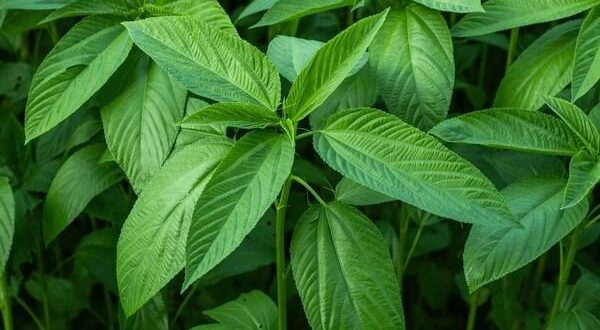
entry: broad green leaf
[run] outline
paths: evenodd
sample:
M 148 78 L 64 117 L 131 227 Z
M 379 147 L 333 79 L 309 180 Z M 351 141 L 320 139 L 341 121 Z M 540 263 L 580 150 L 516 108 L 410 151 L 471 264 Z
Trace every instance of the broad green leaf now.
M 117 241 L 119 236 L 117 230 L 113 228 L 106 228 L 95 230 L 87 236 L 83 237 L 76 250 L 74 256 L 76 261 L 84 266 L 89 272 L 93 276 L 113 292 L 117 292 L 116 269 L 116 255 Z
M 370 205 L 379 204 L 391 201 L 395 200 L 394 199 L 385 195 L 356 183 L 344 176 L 337 184 L 335 191 L 336 200 L 340 202 L 352 205 Z
M 303 17 L 304 16 L 326 11 L 337 8 L 346 7 L 354 5 L 354 0 L 305 0 L 301 1 L 295 0 L 279 0 L 266 12 L 258 23 L 254 25 L 254 27 L 267 26 L 276 24 Z
M 56 174 L 60 168 L 62 164 L 62 160 L 53 160 L 55 161 L 44 162 L 46 163 L 36 164 L 26 175 L 27 177 L 20 188 L 26 191 L 30 192 L 47 193 L 51 183 Z
M 190 16 L 203 23 L 211 25 L 213 27 L 233 35 L 238 35 L 237 31 L 228 15 L 221 6 L 217 0 L 178 0 L 167 3 L 160 8 L 172 15 Z
M 184 289 L 212 269 L 239 246 L 243 239 L 255 226 L 276 198 L 292 168 L 294 156 L 294 148 L 287 137 L 266 131 L 255 131 L 246 135 L 236 143 L 216 169 L 197 204 L 187 240 L 186 251 L 186 273 Z
M 150 300 L 139 310 L 133 315 L 121 321 L 119 329 L 124 330 L 145 330 L 149 329 L 156 330 L 169 330 L 168 311 L 167 307 L 165 304 L 164 300 L 159 293 Z
M 576 100 L 580 98 L 590 90 L 600 79 L 600 5 L 590 11 L 583 23 L 576 42 L 572 87 L 572 101 Z
M 265 11 L 273 7 L 278 1 L 279 0 L 254 0 L 249 4 L 244 8 L 244 9 L 239 15 L 237 20 L 239 21 L 240 20 L 251 15 L 264 11 Z
M 106 14 L 117 15 L 121 15 L 128 12 L 128 7 L 120 0 L 104 0 L 100 1 L 96 0 L 77 0 L 79 1 L 72 2 L 60 8 L 53 12 L 40 22 L 39 24 L 43 24 L 64 18 L 81 16 Z
M 185 129 L 198 129 L 202 130 L 211 125 L 250 129 L 257 128 L 263 128 L 270 126 L 277 125 L 280 119 L 275 112 L 267 108 L 247 103 L 216 103 L 200 110 L 184 118 L 179 125 Z
M 123 170 L 137 193 L 141 192 L 145 184 L 161 167 L 171 151 L 178 132 L 174 125 L 183 118 L 187 92 L 184 87 L 168 75 L 146 55 L 136 52 L 123 65 L 122 74 L 115 74 L 124 81 L 121 91 L 101 112 L 105 135 L 108 147 L 116 161 Z
M 505 226 L 514 224 L 515 220 L 504 199 L 487 178 L 475 167 L 445 147 L 434 138 L 405 123 L 396 117 L 375 109 L 361 108 L 342 111 L 331 116 L 327 124 L 314 138 L 314 147 L 328 165 L 353 181 L 371 189 L 413 205 L 431 213 L 463 222 Z
M 318 41 L 286 36 L 276 36 L 269 44 L 267 55 L 277 68 L 280 74 L 292 83 L 301 72 L 309 63 L 314 57 L 318 51 L 325 43 Z M 368 62 L 368 56 L 366 52 L 348 75 L 352 75 L 358 72 Z
M 547 97 L 545 100 L 546 104 L 561 118 L 570 129 L 579 139 L 581 144 L 593 154 L 597 154 L 600 150 L 600 133 L 590 118 L 579 108 L 576 105 L 561 99 L 553 97 Z
M 243 294 L 234 300 L 212 309 L 202 312 L 212 319 L 218 322 L 218 324 L 202 325 L 195 327 L 189 330 L 223 330 L 227 329 L 246 330 L 276 330 L 278 317 L 277 307 L 270 297 L 259 291 L 254 290 L 248 293 Z
M 45 243 L 48 244 L 62 232 L 84 209 L 93 198 L 122 179 L 122 173 L 114 163 L 97 163 L 106 148 L 100 144 L 95 144 L 83 148 L 72 154 L 61 167 L 52 182 L 44 204 L 43 233 Z
M 0 10 L 10 9 L 27 10 L 48 10 L 60 8 L 69 3 L 74 1 L 72 0 L 0 0 Z
M 502 191 L 507 200 L 512 211 L 520 220 L 521 227 L 506 227 L 475 225 L 472 228 L 466 243 L 464 253 L 464 270 L 470 292 L 471 292 L 524 266 L 541 255 L 557 243 L 582 221 L 588 210 L 588 203 L 584 201 L 576 206 L 562 211 L 561 206 L 565 183 L 562 179 L 544 178 L 529 178 L 513 184 Z
M 600 4 L 600 0 L 490 0 L 483 3 L 483 12 L 472 13 L 468 14 L 455 25 L 452 30 L 453 35 L 457 37 L 467 37 L 481 35 L 522 26 L 552 21 L 575 15 L 589 9 L 594 6 Z
M 7 177 L 0 176 L 0 272 L 3 272 L 11 250 L 12 243 L 15 226 L 15 201 L 12 190 Z
M 303 70 L 293 84 L 284 105 L 286 113 L 295 121 L 299 121 L 311 113 L 329 97 L 348 75 L 366 50 L 384 21 L 388 11 L 387 10 L 380 14 L 362 19 L 348 28 L 326 43 Z
M 379 95 L 378 91 L 376 87 L 377 83 L 376 76 L 369 66 L 366 66 L 355 75 L 346 78 L 340 86 L 328 97 L 324 103 L 311 113 L 309 118 L 311 127 L 316 130 L 323 127 L 328 117 L 332 114 L 336 112 L 348 109 L 360 107 L 370 107 L 374 105 Z
M 133 44 L 124 28 L 114 18 L 101 16 L 92 16 L 83 20 L 70 30 L 57 44 L 44 60 L 34 76 L 27 104 L 25 125 L 26 143 L 46 132 L 64 120 L 79 109 L 86 101 L 100 89 L 126 58 Z
M 577 153 L 581 148 L 581 144 L 577 136 L 571 132 L 568 126 L 555 117 L 543 113 L 517 109 L 491 109 L 473 112 L 446 120 L 433 128 L 428 132 L 447 142 L 475 144 L 491 147 L 546 154 L 571 156 Z
M 600 320 L 597 315 L 595 315 L 591 312 L 583 310 L 573 310 L 571 311 L 563 312 L 558 314 L 552 321 L 548 327 L 548 330 L 591 330 L 600 328 Z
M 569 176 L 563 199 L 562 208 L 569 208 L 576 205 L 586 197 L 600 180 L 600 164 L 597 157 L 591 156 L 587 151 L 582 150 L 571 159 L 569 171 Z
M 455 12 L 459 13 L 476 12 L 484 12 L 481 4 L 481 0 L 414 0 L 418 3 L 436 10 L 443 11 Z
M 280 85 L 279 76 L 275 68 L 265 55 L 253 46 L 236 36 L 216 28 L 209 24 L 199 23 L 198 19 L 187 17 L 157 17 L 138 21 L 124 23 L 135 43 L 156 61 L 158 65 L 183 84 L 189 90 L 201 96 L 224 102 L 242 102 L 258 104 L 273 110 L 278 107 L 280 95 Z
M 555 95 L 562 90 L 570 83 L 572 76 L 572 64 L 577 32 L 579 28 L 579 21 L 571 21 L 553 28 L 539 38 L 524 51 L 510 67 L 503 79 L 497 92 L 494 104 L 494 108 L 518 108 L 536 111 L 543 105 L 543 97 Z
M 428 129 L 446 118 L 452 97 L 455 77 L 452 39 L 445 20 L 440 13 L 417 4 L 412 4 L 403 8 L 392 9 L 388 15 L 385 22 L 370 47 L 370 57 L 371 63 L 375 69 L 379 91 L 389 110 L 402 118 L 405 122 L 423 129 Z
M 294 231 L 291 246 L 291 263 L 294 279 L 310 324 L 313 329 L 405 329 L 401 297 L 389 253 L 382 236 L 376 226 L 365 216 L 354 208 L 337 202 L 323 206 L 313 207 L 302 215 Z
M 206 186 L 216 167 L 230 148 L 230 142 L 224 138 L 216 138 L 193 144 L 181 150 L 168 160 L 159 172 L 149 181 L 139 197 L 123 226 L 117 248 L 117 276 L 121 303 L 126 315 L 131 315 L 150 299 L 182 269 L 185 263 L 185 242 L 195 205 Z

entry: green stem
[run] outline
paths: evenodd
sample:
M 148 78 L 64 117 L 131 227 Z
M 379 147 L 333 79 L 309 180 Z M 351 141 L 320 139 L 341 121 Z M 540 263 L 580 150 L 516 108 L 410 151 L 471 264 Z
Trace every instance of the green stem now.
M 276 207 L 276 269 L 277 289 L 278 311 L 278 330 L 286 330 L 287 326 L 287 315 L 286 311 L 287 299 L 287 286 L 286 277 L 287 273 L 286 269 L 285 250 L 285 218 L 290 191 L 291 189 L 292 178 L 290 175 L 286 180 L 282 189 L 279 200 Z
M 401 293 L 402 292 L 404 268 L 406 239 L 410 221 L 409 220 L 407 209 L 405 205 L 402 205 L 400 209 L 399 215 L 398 230 L 398 251 L 396 261 L 396 269 L 397 279 Z
M 559 272 L 559 276 L 557 284 L 557 288 L 551 310 L 547 316 L 546 329 L 550 324 L 559 311 L 560 306 L 565 292 L 566 287 L 578 247 L 578 243 L 579 235 L 583 226 L 579 224 L 575 229 L 571 235 L 568 250 L 566 256 L 561 263 Z
M 478 297 L 479 291 L 477 290 L 471 295 L 469 303 L 470 306 L 466 329 L 469 330 L 473 330 L 475 326 L 478 304 Z
M 11 299 L 8 290 L 7 285 L 6 272 L 4 271 L 0 276 L 0 310 L 2 314 L 3 324 L 4 325 L 3 329 L 8 330 L 13 330 L 13 325 L 11 305 Z
M 312 136 L 317 133 L 319 132 L 317 131 L 311 131 L 307 132 L 297 135 L 296 140 L 297 141 L 304 138 Z
M 110 294 L 106 288 L 103 288 L 103 291 L 105 303 L 107 311 L 107 318 L 108 326 L 109 330 L 115 329 L 114 328 L 114 323 L 115 321 L 113 313 L 113 305 L 111 299 Z
M 40 320 L 26 303 L 17 296 L 15 296 L 14 299 L 25 311 L 31 318 L 38 328 L 40 330 L 45 330 L 45 329 Z
M 178 308 L 171 322 L 169 329 L 171 329 L 175 328 L 176 322 L 180 316 L 183 311 L 184 308 L 190 300 L 193 294 L 194 294 L 198 287 L 197 285 L 193 285 L 192 289 L 188 291 L 184 299 Z
M 513 62 L 518 42 L 519 34 L 519 28 L 513 28 L 511 31 L 507 58 L 505 71 L 508 71 Z
M 408 253 L 407 254 L 405 261 L 403 263 L 403 272 L 405 272 L 414 252 L 420 239 L 424 226 L 423 221 L 421 221 L 418 228 Z
M 536 302 L 536 298 L 538 294 L 545 269 L 547 255 L 543 254 L 538 260 L 534 275 L 531 284 L 529 292 L 529 296 L 528 305 L 530 309 L 535 309 Z
M 291 179 L 296 182 L 303 186 L 318 202 L 320 204 L 325 207 L 327 204 L 318 194 L 311 186 L 302 179 L 296 176 L 292 175 Z

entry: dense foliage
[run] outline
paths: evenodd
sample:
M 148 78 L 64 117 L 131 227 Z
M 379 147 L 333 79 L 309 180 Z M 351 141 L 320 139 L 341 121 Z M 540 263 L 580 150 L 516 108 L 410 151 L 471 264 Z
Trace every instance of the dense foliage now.
M 600 177 L 600 0 L 0 0 L 0 309 L 4 329 L 149 329 L 263 329 L 600 329 L 600 206 L 593 190 Z

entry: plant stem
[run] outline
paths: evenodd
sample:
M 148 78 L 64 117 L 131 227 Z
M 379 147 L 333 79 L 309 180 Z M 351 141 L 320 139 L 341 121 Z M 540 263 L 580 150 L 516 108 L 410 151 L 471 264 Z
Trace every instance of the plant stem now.
M 559 276 L 557 284 L 557 289 L 555 295 L 553 304 L 551 309 L 548 315 L 546 323 L 546 329 L 550 324 L 551 322 L 557 314 L 563 298 L 568 280 L 578 247 L 578 243 L 579 235 L 583 226 L 581 224 L 576 227 L 571 236 L 567 253 L 566 258 L 562 261 L 560 265 Z
M 475 325 L 477 313 L 478 303 L 478 298 L 479 290 L 477 290 L 471 295 L 469 303 L 470 307 L 467 323 L 467 325 L 466 329 L 469 330 L 473 330 Z
M 508 70 L 512 64 L 518 42 L 519 34 L 519 28 L 513 28 L 511 31 L 507 58 L 505 71 L 509 71 Z
M 278 330 L 286 330 L 287 324 L 286 306 L 287 302 L 286 262 L 285 257 L 285 217 L 290 190 L 291 188 L 292 178 L 291 176 L 286 179 L 281 192 L 279 200 L 276 206 L 276 269 L 277 289 L 278 311 Z
M 14 299 L 25 311 L 32 319 L 34 323 L 35 323 L 39 330 L 45 330 L 45 329 L 40 320 L 26 303 L 17 296 L 15 296 Z
M 171 329 L 175 328 L 176 322 L 180 316 L 183 311 L 184 308 L 187 304 L 197 289 L 198 287 L 197 285 L 193 285 L 192 289 L 188 291 L 184 299 L 178 308 L 171 322 L 169 329 Z
M 398 230 L 398 250 L 396 262 L 396 271 L 398 283 L 401 292 L 402 292 L 403 282 L 404 267 L 405 257 L 405 249 L 408 229 L 410 224 L 407 209 L 405 205 L 402 205 L 400 209 L 399 215 Z
M 294 182 L 295 181 L 304 187 L 322 206 L 326 206 L 327 204 L 318 194 L 311 186 L 302 179 L 296 176 L 292 175 L 291 178 Z
M 4 271 L 0 276 L 0 310 L 2 314 L 3 325 L 3 329 L 8 330 L 13 330 L 13 325 L 11 305 L 11 301 L 7 286 L 6 272 Z
M 414 252 L 420 239 L 423 230 L 425 226 L 424 225 L 422 220 L 418 228 L 410 248 L 406 257 L 406 259 L 403 263 L 403 272 L 405 272 Z
M 538 260 L 534 275 L 530 287 L 528 304 L 530 309 L 535 309 L 536 298 L 538 294 L 540 286 L 543 276 L 546 264 L 547 254 L 543 254 Z
M 107 319 L 108 327 L 110 330 L 114 329 L 114 322 L 113 307 L 111 299 L 110 294 L 106 288 L 103 288 L 103 291 L 105 303 L 107 311 Z
M 319 132 L 317 131 L 311 131 L 307 132 L 297 135 L 296 140 L 297 141 L 304 138 L 309 137 Z

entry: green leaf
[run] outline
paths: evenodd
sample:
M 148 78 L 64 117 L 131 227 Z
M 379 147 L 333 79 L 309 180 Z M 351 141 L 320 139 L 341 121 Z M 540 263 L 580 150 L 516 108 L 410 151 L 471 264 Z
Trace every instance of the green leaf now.
M 145 184 L 161 167 L 171 151 L 178 132 L 174 125 L 183 118 L 187 92 L 180 84 L 170 77 L 162 70 L 148 57 L 140 52 L 134 52 L 124 65 L 120 73 L 116 74 L 123 82 L 121 91 L 101 112 L 105 135 L 108 147 L 116 161 L 124 171 L 136 192 L 141 192 Z
M 386 9 L 383 13 L 360 20 L 327 42 L 303 70 L 293 84 L 283 106 L 292 120 L 299 121 L 311 113 L 329 97 L 348 75 L 366 50 L 384 21 L 388 11 Z
M 43 231 L 44 240 L 47 245 L 62 232 L 84 209 L 93 198 L 122 179 L 121 171 L 112 163 L 97 163 L 106 148 L 100 144 L 95 144 L 83 148 L 72 154 L 61 167 L 52 182 L 45 201 L 44 208 Z
M 568 126 L 555 117 L 542 113 L 519 109 L 490 109 L 470 113 L 449 119 L 436 126 L 428 132 L 448 142 L 475 144 L 491 147 L 555 155 L 565 155 L 570 156 L 576 154 L 581 148 L 578 137 L 572 133 Z
M 390 197 L 356 183 L 344 176 L 337 184 L 335 191 L 336 200 L 340 202 L 352 205 L 357 205 L 361 206 L 366 205 L 373 205 L 393 201 L 394 199 Z
M 287 137 L 266 131 L 255 131 L 246 135 L 236 143 L 218 167 L 197 204 L 187 240 L 186 251 L 186 274 L 184 289 L 212 269 L 239 246 L 243 239 L 255 226 L 276 198 L 291 170 L 294 157 L 294 148 Z
M 0 176 L 0 272 L 3 272 L 7 261 L 10 254 L 15 226 L 15 201 L 12 190 L 7 177 Z
M 539 109 L 543 104 L 543 97 L 555 95 L 562 90 L 570 83 L 572 76 L 572 64 L 577 32 L 579 28 L 579 21 L 571 21 L 551 29 L 539 38 L 524 51 L 510 67 L 503 79 L 497 92 L 494 104 L 494 108 L 520 108 L 534 111 Z
M 354 5 L 354 0 L 305 0 L 301 1 L 295 0 L 279 0 L 266 12 L 258 23 L 253 26 L 254 27 L 267 26 L 276 24 L 318 13 L 327 11 L 332 9 L 350 6 Z
M 218 322 L 218 324 L 202 325 L 195 327 L 189 330 L 215 330 L 219 329 L 254 330 L 276 330 L 278 316 L 277 311 L 277 307 L 270 297 L 259 291 L 255 290 L 248 293 L 243 294 L 234 300 L 212 309 L 202 312 L 212 319 Z
M 51 129 L 76 111 L 93 95 L 100 89 L 126 58 L 132 46 L 131 41 L 123 27 L 113 18 L 101 16 L 93 16 L 83 20 L 70 30 L 57 44 L 44 60 L 34 76 L 27 104 L 25 125 L 26 137 L 26 143 Z
M 579 108 L 576 105 L 561 99 L 553 97 L 547 97 L 545 100 L 546 104 L 559 116 L 579 139 L 582 145 L 586 148 L 593 154 L 597 154 L 600 150 L 600 133 L 590 118 Z
M 280 74 L 292 83 L 301 72 L 315 56 L 320 48 L 322 48 L 325 43 L 318 41 L 286 36 L 276 36 L 269 44 L 267 55 L 277 68 Z M 355 74 L 368 62 L 368 54 L 364 53 L 362 57 L 349 74 L 350 76 Z
M 315 148 L 328 165 L 350 179 L 371 189 L 421 208 L 433 214 L 469 223 L 494 224 L 505 226 L 514 224 L 515 220 L 502 196 L 483 174 L 475 167 L 445 147 L 434 138 L 403 122 L 394 116 L 375 109 L 361 108 L 341 112 L 331 116 L 326 126 L 315 136 L 314 143 Z
M 520 219 L 521 228 L 477 225 L 473 226 L 466 243 L 464 253 L 464 269 L 470 293 L 486 284 L 502 277 L 524 266 L 541 255 L 557 243 L 582 221 L 587 214 L 588 206 L 586 200 L 574 207 L 564 210 L 560 210 L 565 183 L 562 179 L 544 178 L 529 178 L 513 184 L 502 191 L 515 215 Z
M 574 101 L 580 98 L 588 92 L 600 79 L 600 5 L 591 10 L 584 21 L 579 33 L 576 44 L 572 84 L 572 100 Z
M 157 17 L 138 21 L 124 23 L 135 43 L 156 61 L 158 65 L 183 84 L 189 90 L 201 96 L 224 102 L 241 102 L 257 104 L 275 110 L 280 102 L 280 85 L 279 76 L 275 68 L 265 55 L 253 46 L 236 36 L 204 23 L 199 23 L 197 19 L 186 17 Z
M 414 0 L 418 3 L 436 10 L 443 11 L 455 12 L 459 13 L 476 12 L 484 12 L 480 0 Z
M 264 11 L 265 11 L 273 7 L 278 1 L 279 0 L 254 0 L 249 4 L 244 8 L 244 9 L 239 15 L 237 20 L 239 21 L 240 20 L 251 15 Z
M 390 256 L 381 234 L 375 225 L 365 216 L 354 208 L 338 203 L 333 203 L 325 206 L 313 207 L 302 215 L 294 231 L 291 246 L 291 264 L 295 282 L 307 316 L 313 329 L 405 329 L 401 298 Z
M 452 97 L 455 77 L 452 39 L 445 20 L 440 13 L 417 4 L 412 4 L 401 9 L 392 9 L 388 15 L 385 22 L 370 47 L 370 57 L 371 63 L 375 69 L 379 91 L 389 110 L 402 118 L 405 122 L 423 129 L 428 129 L 446 118 Z
M 569 171 L 569 176 L 563 199 L 562 208 L 566 209 L 575 206 L 588 196 L 588 195 L 600 180 L 600 164 L 598 161 L 597 157 L 592 156 L 584 150 L 582 150 L 571 159 Z
M 280 120 L 276 113 L 269 109 L 264 107 L 246 103 L 216 103 L 200 110 L 184 118 L 179 125 L 185 129 L 204 129 L 208 126 L 214 125 L 249 129 L 258 128 L 263 128 L 270 126 L 277 125 Z
M 145 330 L 149 329 L 156 330 L 168 330 L 169 328 L 167 307 L 161 295 L 159 293 L 149 301 L 138 311 L 133 315 L 121 321 L 119 329 L 124 330 Z
M 201 21 L 203 23 L 211 25 L 213 27 L 233 35 L 238 35 L 237 31 L 228 15 L 217 0 L 178 0 L 167 3 L 160 8 L 175 15 L 189 16 Z
M 129 10 L 121 0 L 105 0 L 101 1 L 93 0 L 77 0 L 79 1 L 72 2 L 60 8 L 53 12 L 40 22 L 39 25 L 51 22 L 60 19 L 71 17 L 108 14 L 113 15 L 121 15 L 125 13 Z
M 59 8 L 73 1 L 74 0 L 0 0 L 0 10 L 12 9 L 27 10 L 47 10 Z
M 483 3 L 483 12 L 472 13 L 468 14 L 455 25 L 452 30 L 453 35 L 457 37 L 467 37 L 481 35 L 522 26 L 552 21 L 575 15 L 589 9 L 594 6 L 600 4 L 600 0 L 529 0 L 525 1 L 519 0 L 490 0 Z
M 214 138 L 193 144 L 183 149 L 167 160 L 163 168 L 149 181 L 139 197 L 123 226 L 117 248 L 117 277 L 121 303 L 126 315 L 131 315 L 150 299 L 182 269 L 185 263 L 185 242 L 195 206 L 216 168 L 230 148 L 230 142 L 224 138 Z
M 105 228 L 96 230 L 83 238 L 77 247 L 74 255 L 77 262 L 82 264 L 92 275 L 113 292 L 117 292 L 116 269 L 116 253 L 117 241 L 119 236 L 117 230 L 113 228 Z
M 596 329 L 600 328 L 600 319 L 591 312 L 583 310 L 571 310 L 573 311 L 563 312 L 558 314 L 552 321 L 548 327 L 548 330 L 562 330 L 566 329 L 573 330 L 589 330 Z

